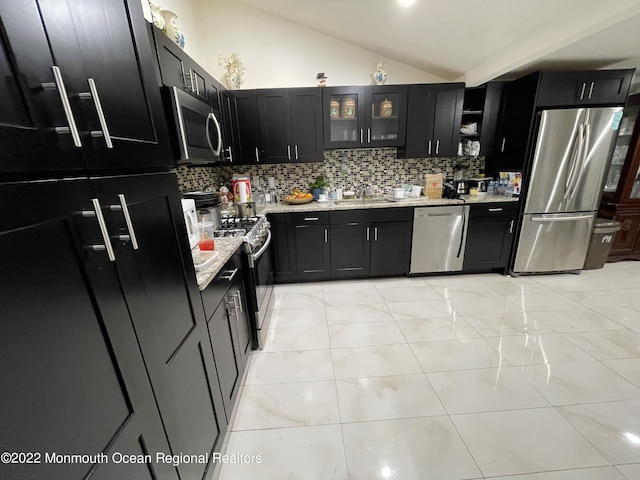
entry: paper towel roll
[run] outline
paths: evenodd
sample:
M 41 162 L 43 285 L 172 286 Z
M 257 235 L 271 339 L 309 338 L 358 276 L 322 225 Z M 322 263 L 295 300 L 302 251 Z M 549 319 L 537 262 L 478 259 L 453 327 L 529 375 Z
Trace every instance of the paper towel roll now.
M 247 202 L 247 187 L 246 183 L 240 183 L 239 186 L 239 199 L 240 203 L 244 203 Z

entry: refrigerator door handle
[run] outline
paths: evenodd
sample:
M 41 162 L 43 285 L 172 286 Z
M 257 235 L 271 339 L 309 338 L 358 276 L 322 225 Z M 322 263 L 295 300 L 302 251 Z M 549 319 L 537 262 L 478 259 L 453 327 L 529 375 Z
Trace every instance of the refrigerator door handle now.
M 574 184 L 574 180 L 578 169 L 578 165 L 582 160 L 584 141 L 584 131 L 585 129 L 582 123 L 579 127 L 577 138 L 577 148 L 574 147 L 573 157 L 570 169 L 565 182 L 565 190 L 564 199 L 567 200 L 572 189 Z
M 588 158 L 588 148 L 590 143 L 591 129 L 590 124 L 586 124 L 584 132 L 584 138 L 582 156 L 580 163 L 580 168 L 577 173 L 575 181 L 570 191 L 568 198 L 571 199 L 574 197 L 582 179 L 584 172 L 586 169 Z
M 593 219 L 593 215 L 594 214 L 590 213 L 585 215 L 578 215 L 560 216 L 556 214 L 552 214 L 546 215 L 545 214 L 539 215 L 531 215 L 531 222 L 557 222 L 568 221 L 585 220 Z

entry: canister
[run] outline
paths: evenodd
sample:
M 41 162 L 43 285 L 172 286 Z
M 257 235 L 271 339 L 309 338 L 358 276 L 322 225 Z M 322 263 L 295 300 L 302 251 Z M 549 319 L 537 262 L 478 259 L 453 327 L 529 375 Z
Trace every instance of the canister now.
M 339 99 L 335 98 L 336 97 L 331 97 L 330 102 L 330 118 L 339 118 L 340 116 L 340 104 Z
M 232 188 L 234 196 L 234 201 L 243 203 L 252 201 L 252 197 L 251 190 L 250 180 L 248 176 L 241 176 L 237 177 L 234 177 L 232 183 Z
M 387 99 L 386 99 L 380 103 L 380 112 L 379 112 L 381 117 L 388 117 L 392 116 L 393 112 L 393 105 L 391 101 Z
M 356 101 L 352 98 L 348 97 L 343 100 L 341 110 L 341 118 L 356 118 Z

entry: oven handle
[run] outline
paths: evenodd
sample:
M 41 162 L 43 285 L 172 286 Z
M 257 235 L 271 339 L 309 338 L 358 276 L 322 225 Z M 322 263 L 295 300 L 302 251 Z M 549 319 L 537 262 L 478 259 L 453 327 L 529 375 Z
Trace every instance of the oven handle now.
M 267 238 L 265 242 L 261 248 L 256 253 L 251 255 L 251 257 L 254 262 L 259 259 L 260 256 L 264 253 L 271 243 L 272 235 L 270 230 L 268 230 L 267 234 Z

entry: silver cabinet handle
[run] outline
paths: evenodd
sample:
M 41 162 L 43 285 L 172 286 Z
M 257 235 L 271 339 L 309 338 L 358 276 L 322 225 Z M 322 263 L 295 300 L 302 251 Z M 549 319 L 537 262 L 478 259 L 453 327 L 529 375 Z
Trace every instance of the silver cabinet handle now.
M 237 273 L 239 269 L 237 268 L 236 268 L 232 271 L 227 270 L 225 273 L 228 275 L 224 275 L 220 277 L 220 279 L 227 280 L 231 282 Z
M 232 148 L 233 147 L 229 146 L 224 150 L 228 151 L 228 159 L 230 163 L 233 163 L 233 159 Z
M 430 139 L 428 142 L 428 152 L 429 156 L 431 154 L 432 142 Z
M 60 68 L 55 65 L 51 67 L 54 76 L 55 86 L 59 93 L 60 99 L 62 103 L 68 125 L 68 127 L 56 127 L 55 130 L 57 134 L 64 134 L 71 133 L 74 144 L 77 147 L 82 147 L 82 145 L 79 133 L 71 107 Z M 49 89 L 52 87 L 50 83 L 46 83 L 41 85 L 45 89 Z
M 499 212 L 503 210 L 503 208 L 489 208 L 488 211 L 491 212 Z
M 115 262 L 115 256 L 114 252 L 104 218 L 102 212 L 99 200 L 94 198 L 92 201 L 93 207 L 99 226 L 104 241 L 104 245 L 94 245 L 91 247 L 95 250 L 99 250 L 106 249 L 108 257 L 111 262 Z M 91 216 L 92 212 L 88 212 Z
M 326 227 L 324 230 L 324 237 L 325 243 L 328 243 L 328 230 Z
M 513 233 L 514 221 L 515 220 L 511 220 L 509 226 L 509 234 L 512 234 Z
M 377 242 L 378 240 L 378 230 L 377 226 L 375 227 L 374 228 L 374 241 Z
M 121 206 L 128 232 L 130 236 L 133 249 L 136 250 L 139 248 L 136 236 L 134 230 L 130 215 L 124 194 L 118 194 L 119 201 Z
M 594 87 L 594 82 L 591 82 L 589 91 L 588 95 L 588 99 L 591 99 Z
M 193 91 L 198 95 L 200 95 L 198 82 L 197 81 L 195 74 L 192 69 L 190 69 L 190 73 L 192 86 Z
M 370 227 L 367 227 L 366 232 L 366 240 L 369 241 L 370 239 Z
M 363 138 L 363 129 L 360 129 L 360 143 L 362 144 L 364 143 Z
M 290 145 L 287 145 L 287 155 L 289 160 L 291 160 L 291 149 Z
M 319 219 L 319 217 L 306 217 L 305 216 L 304 221 L 318 221 Z
M 501 145 L 500 151 L 503 152 L 505 151 L 506 137 L 503 137 Z
M 259 164 L 260 161 L 258 149 L 259 148 L 255 147 L 255 152 L 256 162 L 258 162 Z
M 371 130 L 369 127 L 367 130 L 367 143 L 371 143 Z
M 298 147 L 297 143 L 295 146 L 294 144 L 295 154 L 295 159 L 298 160 L 299 158 Z
M 93 78 L 88 78 L 89 87 L 91 94 L 98 116 L 102 131 L 101 133 L 104 137 L 107 148 L 112 149 L 113 147 L 112 141 L 110 135 L 105 116 L 103 111 L 101 103 L 95 82 Z
M 439 153 L 439 142 L 440 144 L 439 140 L 436 140 L 436 145 L 435 154 L 438 155 Z
M 580 98 L 578 99 L 582 100 L 584 97 L 584 95 L 586 87 L 586 83 L 583 83 L 582 86 L 581 92 L 580 94 Z
M 240 289 L 237 289 L 236 292 L 237 297 L 238 301 L 238 306 L 240 313 L 243 313 L 242 304 L 242 298 Z M 234 297 L 235 299 L 235 296 Z

